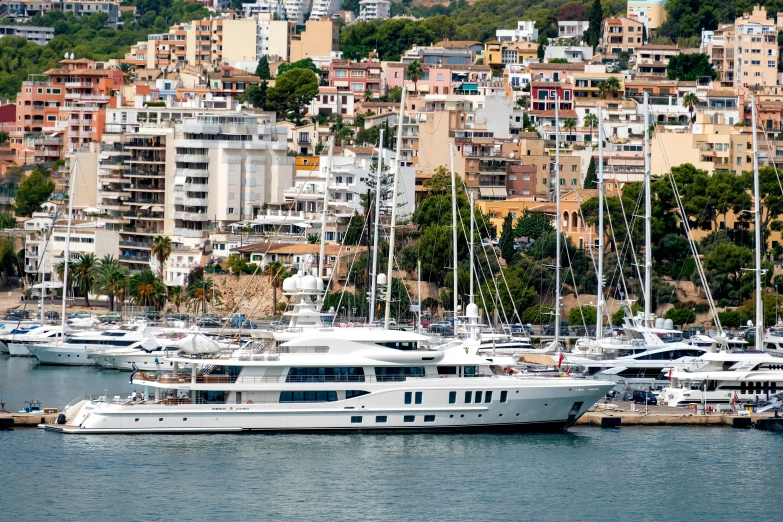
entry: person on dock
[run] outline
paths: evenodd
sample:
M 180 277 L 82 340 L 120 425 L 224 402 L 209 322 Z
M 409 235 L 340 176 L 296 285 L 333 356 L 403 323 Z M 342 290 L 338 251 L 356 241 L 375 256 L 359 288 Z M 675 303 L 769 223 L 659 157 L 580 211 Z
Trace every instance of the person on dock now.
M 135 402 L 137 401 L 137 392 L 134 390 L 132 394 L 132 401 Z

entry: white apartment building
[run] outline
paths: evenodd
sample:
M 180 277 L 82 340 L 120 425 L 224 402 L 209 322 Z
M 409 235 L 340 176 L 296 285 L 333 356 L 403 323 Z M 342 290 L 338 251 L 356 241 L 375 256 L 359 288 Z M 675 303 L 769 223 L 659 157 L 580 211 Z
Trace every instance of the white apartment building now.
M 589 28 L 589 21 L 558 21 L 558 38 L 565 39 L 571 39 L 576 38 L 581 40 L 585 31 Z
M 305 25 L 305 15 L 310 11 L 313 4 L 313 0 L 284 0 L 284 7 L 287 21 L 292 22 L 298 25 Z
M 390 9 L 391 3 L 387 0 L 362 0 L 360 3 L 360 13 L 357 21 L 367 21 L 379 19 L 381 20 L 390 18 Z
M 313 0 L 312 8 L 309 19 L 312 20 L 319 20 L 323 18 L 330 18 L 334 12 L 341 9 L 342 5 L 342 0 Z
M 500 42 L 515 42 L 523 40 L 530 41 L 537 41 L 539 36 L 538 30 L 535 27 L 535 21 L 517 21 L 517 28 L 508 30 L 504 29 L 500 29 L 496 30 L 496 39 Z
M 283 192 L 293 184 L 293 159 L 287 156 L 287 146 L 284 129 L 274 126 L 274 114 L 264 113 L 258 116 L 242 114 L 228 115 L 203 115 L 184 122 L 178 129 L 175 141 L 175 169 L 169 206 L 173 206 L 173 220 L 171 233 L 180 243 L 195 246 L 203 242 L 211 229 L 222 228 L 239 221 L 256 219 L 265 203 L 283 201 Z
M 256 0 L 255 3 L 243 3 L 242 6 L 245 18 L 249 18 L 258 15 L 263 15 L 267 14 L 272 16 L 277 15 L 279 20 L 285 20 L 285 8 L 282 1 L 274 0 Z
M 346 122 L 353 122 L 355 115 L 355 107 L 354 109 L 355 96 L 354 92 L 347 90 L 339 90 L 335 87 L 325 86 L 320 86 L 318 93 L 309 104 L 308 114 L 314 116 L 321 114 L 329 115 L 334 114 L 340 114 Z

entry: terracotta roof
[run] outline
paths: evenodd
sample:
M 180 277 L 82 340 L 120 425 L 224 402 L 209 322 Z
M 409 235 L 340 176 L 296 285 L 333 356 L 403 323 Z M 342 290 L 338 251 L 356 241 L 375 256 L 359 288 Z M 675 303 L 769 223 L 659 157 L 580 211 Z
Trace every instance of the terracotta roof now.
M 566 85 L 570 88 L 574 88 L 571 84 L 565 84 L 561 82 L 532 81 L 531 84 L 532 87 L 539 87 L 566 88 Z
M 531 71 L 540 70 L 560 70 L 567 71 L 565 70 L 578 71 L 584 71 L 585 67 L 585 63 L 567 63 L 563 64 L 557 63 L 531 63 L 529 66 Z
M 337 69 L 342 68 L 359 69 L 376 68 L 381 69 L 381 62 L 364 62 L 360 63 L 343 60 L 336 60 L 331 63 L 331 68 Z
M 376 149 L 373 147 L 349 146 L 346 146 L 345 149 L 354 153 L 358 155 L 373 155 L 376 153 Z
M 679 51 L 679 47 L 675 45 L 664 45 L 650 44 L 646 44 L 636 49 L 637 51 L 650 50 L 660 50 Z
M 540 117 L 555 117 L 555 110 L 540 110 L 542 111 L 530 110 L 529 114 Z M 565 118 L 577 118 L 578 116 L 575 110 L 559 110 L 559 117 L 561 120 Z
M 521 132 L 517 135 L 519 139 L 538 139 L 539 137 L 537 133 L 533 132 Z
M 439 42 L 434 45 L 436 47 L 442 47 L 446 49 L 460 49 L 477 45 L 482 45 L 481 42 L 476 41 L 464 40 L 444 40 Z
M 719 97 L 738 97 L 737 93 L 731 90 L 710 90 L 706 92 L 708 97 L 714 96 Z
M 70 70 L 60 68 L 50 69 L 41 74 L 48 75 L 60 75 L 83 76 L 109 76 L 110 72 L 109 70 L 101 69 L 102 70 L 94 69 L 82 69 Z

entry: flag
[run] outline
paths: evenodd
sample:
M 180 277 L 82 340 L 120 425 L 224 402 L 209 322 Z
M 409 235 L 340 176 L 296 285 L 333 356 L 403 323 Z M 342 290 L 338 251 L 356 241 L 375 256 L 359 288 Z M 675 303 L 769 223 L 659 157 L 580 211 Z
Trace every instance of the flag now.
M 668 380 L 671 381 L 672 377 L 672 370 L 673 372 L 672 368 L 670 368 L 668 374 Z
M 559 357 L 558 364 L 558 369 L 560 369 L 563 361 L 564 359 L 564 355 L 562 352 Z
M 571 371 L 571 367 L 569 366 L 566 372 L 566 375 L 570 375 Z
M 732 404 L 735 404 L 739 402 L 738 396 L 736 392 L 735 393 L 732 400 Z

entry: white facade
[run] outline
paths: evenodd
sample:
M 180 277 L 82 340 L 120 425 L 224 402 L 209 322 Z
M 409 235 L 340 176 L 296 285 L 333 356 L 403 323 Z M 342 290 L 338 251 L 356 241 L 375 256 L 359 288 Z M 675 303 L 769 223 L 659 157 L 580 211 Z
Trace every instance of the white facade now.
M 362 0 L 360 3 L 360 14 L 357 21 L 366 21 L 378 19 L 386 19 L 390 17 L 390 9 L 391 3 L 386 0 Z
M 592 59 L 593 55 L 592 47 L 588 46 L 548 46 L 545 50 L 545 62 L 548 62 L 554 59 L 564 59 L 571 63 L 580 63 Z
M 334 12 L 341 9 L 342 5 L 342 0 L 313 0 L 313 5 L 309 19 L 312 20 L 319 20 L 323 18 L 330 18 Z
M 353 121 L 355 117 L 355 112 L 354 108 L 355 96 L 353 92 L 348 90 L 338 90 L 333 87 L 319 86 L 319 93 L 311 102 L 307 113 L 311 115 L 325 114 L 329 115 L 334 114 L 338 114 L 342 116 L 344 120 Z
M 279 20 L 285 20 L 285 8 L 282 2 L 275 0 L 256 0 L 255 3 L 244 3 L 242 6 L 245 18 L 247 18 L 261 14 L 276 15 Z
M 581 40 L 584 33 L 589 27 L 589 21 L 558 21 L 558 37 L 564 39 L 577 38 Z
M 509 30 L 501 29 L 496 30 L 496 39 L 501 42 L 507 41 L 514 42 L 523 40 L 530 41 L 537 41 L 539 36 L 538 30 L 535 27 L 535 21 L 517 21 L 517 28 Z
M 296 23 L 298 25 L 304 25 L 305 21 L 305 15 L 309 12 L 312 5 L 312 0 L 284 0 L 284 7 L 287 21 Z

